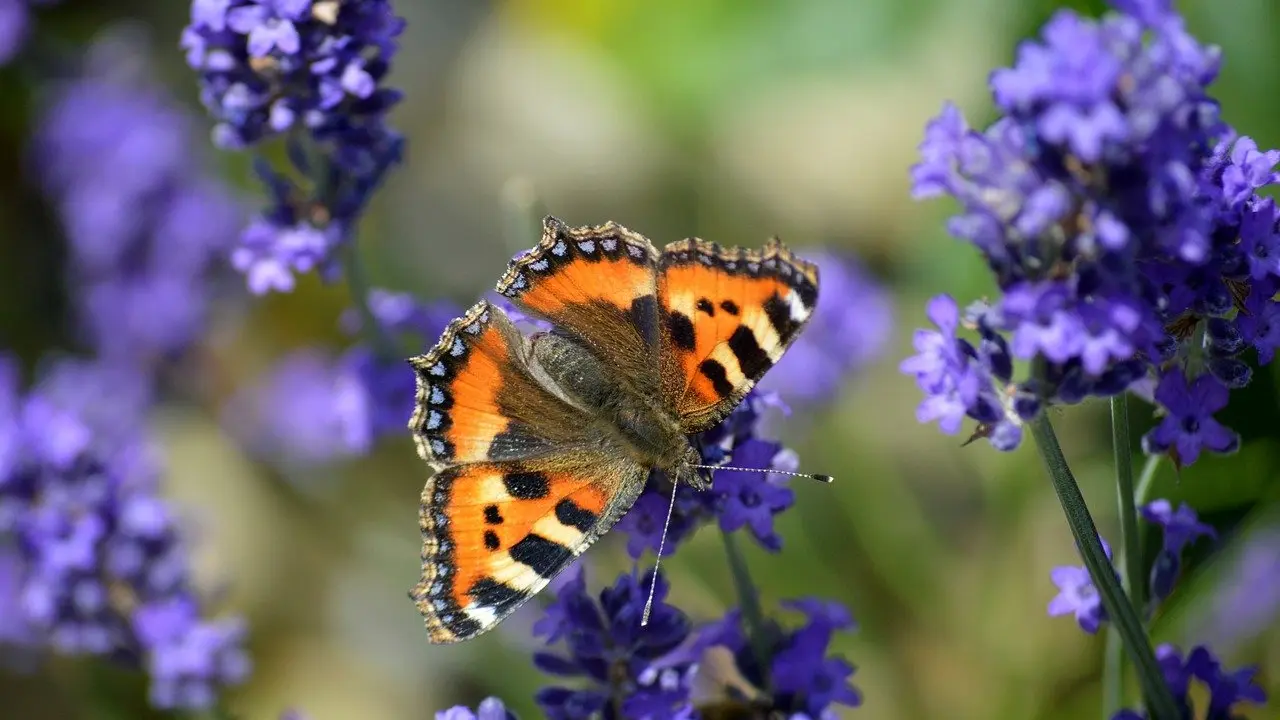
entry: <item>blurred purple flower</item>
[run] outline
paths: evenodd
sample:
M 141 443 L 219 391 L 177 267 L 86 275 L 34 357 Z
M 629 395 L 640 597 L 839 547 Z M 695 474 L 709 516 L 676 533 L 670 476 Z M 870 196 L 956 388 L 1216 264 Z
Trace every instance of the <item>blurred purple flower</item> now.
M 888 293 L 854 259 L 832 252 L 820 252 L 805 256 L 819 266 L 822 288 L 814 313 L 808 325 L 772 371 L 766 374 L 759 385 L 762 390 L 776 392 L 788 401 L 815 403 L 833 399 L 843 380 L 878 357 L 886 347 L 893 329 L 892 301 Z
M 411 413 L 414 394 L 414 375 L 401 359 L 381 359 L 364 344 L 356 344 L 337 357 L 318 349 L 297 350 L 277 362 L 260 381 L 240 392 L 226 407 L 224 426 L 255 454 L 293 466 L 305 467 L 363 455 L 381 438 L 402 433 L 405 420 Z M 421 303 L 406 294 L 374 289 L 369 296 L 369 308 L 383 331 L 396 340 L 408 335 L 417 346 L 435 339 L 459 310 L 449 302 Z M 349 310 L 340 318 L 344 331 L 354 335 L 361 331 L 359 314 Z
M 293 290 L 295 274 L 317 270 L 327 279 L 339 272 L 337 252 L 354 230 L 355 222 L 390 167 L 400 160 L 404 139 L 386 124 L 386 114 L 400 100 L 400 92 L 380 86 L 389 69 L 403 25 L 387 0 L 352 2 L 297 0 L 195 0 L 191 6 L 191 21 L 180 38 L 190 66 L 200 74 L 201 100 L 215 120 L 214 143 L 225 149 L 242 149 L 272 138 L 288 136 L 287 153 L 294 171 L 307 181 L 298 183 L 263 162 L 257 168 L 272 197 L 272 204 L 247 227 L 231 258 L 254 294 Z
M 1276 206 L 1256 192 L 1280 178 L 1273 170 L 1280 152 L 1263 152 L 1219 119 L 1218 104 L 1205 91 L 1217 74 L 1221 53 L 1191 38 L 1169 2 L 1114 1 L 1116 11 L 1095 22 L 1063 9 L 1046 22 L 1039 40 L 1021 44 L 1014 67 L 995 70 L 989 83 L 1002 116 L 982 133 L 971 129 L 950 103 L 926 128 L 920 162 L 911 170 L 915 197 L 951 195 L 962 209 L 949 223 L 951 233 L 972 243 L 986 260 L 1002 292 L 997 301 L 969 308 L 964 325 L 979 332 L 982 349 L 956 338 L 956 311 L 934 332 L 917 335 L 917 356 L 903 365 L 926 394 L 919 413 L 922 423 L 937 419 L 945 432 L 956 432 L 965 415 L 978 421 L 978 435 L 1007 451 L 1020 443 L 1020 425 L 1036 416 L 1046 403 L 1075 404 L 1090 396 L 1111 397 L 1155 375 L 1165 379 L 1154 400 L 1169 413 L 1163 424 L 1145 439 L 1149 453 L 1175 452 L 1182 463 L 1192 464 L 1202 451 L 1230 452 L 1239 439 L 1209 416 L 1227 403 L 1227 389 L 1245 386 L 1252 376 L 1248 365 L 1236 357 L 1245 341 L 1192 348 L 1196 327 L 1224 329 L 1235 323 L 1253 323 L 1227 333 L 1255 344 L 1264 363 L 1277 343 L 1269 324 L 1278 277 Z M 1206 373 L 1186 378 L 1183 361 L 1207 353 Z M 1032 374 L 1019 380 L 1012 377 L 1012 360 L 1031 361 Z M 1245 296 L 1256 310 L 1237 313 Z M 1213 404 L 1212 409 L 1192 409 L 1197 401 Z M 1003 413 L 992 398 L 1005 399 Z
M 435 720 L 515 720 L 514 714 L 507 710 L 504 704 L 498 697 L 488 697 L 479 704 L 474 712 L 465 706 L 457 706 L 435 713 Z
M 1077 566 L 1061 566 L 1051 569 L 1051 580 L 1059 589 L 1059 594 L 1052 599 L 1048 606 L 1048 615 L 1053 616 L 1073 614 L 1082 630 L 1090 634 L 1096 634 L 1101 625 L 1108 617 L 1101 601 L 1101 597 L 1086 568 Z M 1111 547 L 1105 539 L 1099 538 L 1108 559 L 1112 557 Z
M 25 566 L 19 553 L 7 543 L 0 543 L 0 653 L 8 646 L 28 646 L 37 643 L 37 637 L 27 620 L 22 608 L 22 591 L 25 581 Z M 0 528 L 0 536 L 4 536 L 4 531 Z
M 21 51 L 31 30 L 31 8 L 40 6 L 56 4 L 57 0 L 0 0 L 0 66 L 7 64 Z
M 291 465 L 306 466 L 364 454 L 373 444 L 371 399 L 352 355 L 334 358 L 318 350 L 306 349 L 289 354 L 275 364 L 266 376 L 240 392 L 228 406 L 223 425 L 252 452 Z
M 153 706 L 175 708 L 210 708 L 216 703 L 216 686 L 238 684 L 247 679 L 251 668 L 248 657 L 242 647 L 246 634 L 245 624 L 239 618 L 210 621 L 200 620 L 196 604 L 188 597 L 178 596 L 165 601 L 143 606 L 133 615 L 133 626 L 142 644 L 149 649 L 148 670 L 152 678 L 150 697 Z
M 59 212 L 70 248 L 69 271 L 82 331 L 97 352 L 108 359 L 161 360 L 185 349 L 202 331 L 209 301 L 209 272 L 217 258 L 233 244 L 242 210 L 227 189 L 203 173 L 202 164 L 191 152 L 194 133 L 190 117 L 150 79 L 136 72 L 137 41 L 107 32 L 87 54 L 82 75 L 55 87 L 33 143 L 32 164 Z
M 13 429 L 22 440 L 0 473 L 0 548 L 14 548 L 21 566 L 20 619 L 38 643 L 60 653 L 116 657 L 134 663 L 151 675 L 151 703 L 159 709 L 209 709 L 221 688 L 244 681 L 249 669 L 239 622 L 202 620 L 190 577 L 187 549 L 173 508 L 158 494 L 159 468 L 145 432 L 144 410 L 149 398 L 149 385 L 132 371 L 95 363 L 61 361 L 47 368 L 40 383 L 22 397 L 17 390 L 15 373 L 8 373 L 0 390 L 1 427 Z
M 1225 649 L 1238 647 L 1242 643 L 1257 636 L 1258 629 L 1271 626 L 1280 612 L 1280 527 L 1268 526 L 1249 533 L 1243 540 L 1243 548 L 1233 559 L 1216 587 L 1200 622 L 1202 635 L 1214 639 L 1214 644 Z

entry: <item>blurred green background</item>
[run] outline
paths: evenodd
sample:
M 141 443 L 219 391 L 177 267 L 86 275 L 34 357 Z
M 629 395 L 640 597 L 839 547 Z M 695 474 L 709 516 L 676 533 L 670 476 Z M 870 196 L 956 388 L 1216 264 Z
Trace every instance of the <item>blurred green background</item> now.
M 548 211 L 575 225 L 614 219 L 661 243 L 693 235 L 730 244 L 758 245 L 775 233 L 796 248 L 829 246 L 855 251 L 896 297 L 896 331 L 888 352 L 825 407 L 805 410 L 784 429 L 805 470 L 835 475 L 834 486 L 796 482 L 797 506 L 779 519 L 785 550 L 772 556 L 751 546 L 750 561 L 767 606 L 800 594 L 837 598 L 850 606 L 862 627 L 835 647 L 855 664 L 866 701 L 851 717 L 977 719 L 1098 718 L 1103 638 L 1084 635 L 1070 618 L 1047 618 L 1051 567 L 1078 562 L 1068 530 L 1031 444 L 1006 456 L 915 423 L 918 392 L 896 369 L 929 295 L 946 291 L 966 302 L 991 290 L 978 255 L 942 231 L 949 203 L 914 204 L 906 180 L 924 124 L 946 98 L 955 100 L 978 126 L 992 117 L 985 78 L 1061 4 L 1038 0 L 400 0 L 409 25 L 391 82 L 408 96 L 392 119 L 409 137 L 409 159 L 378 196 L 361 230 L 360 247 L 375 285 L 468 303 L 491 288 L 511 254 L 537 238 L 512 232 L 512 205 L 532 188 Z M 407 435 L 384 443 L 368 458 L 287 476 L 246 456 L 218 425 L 224 403 L 290 349 L 316 344 L 341 349 L 336 317 L 347 305 L 346 290 L 308 277 L 295 292 L 225 306 L 199 351 L 205 402 L 162 405 L 154 420 L 169 465 L 169 491 L 194 517 L 204 586 L 249 618 L 256 671 L 230 702 L 241 718 L 269 718 L 294 705 L 318 720 L 429 718 L 436 709 L 498 693 L 525 718 L 538 717 L 530 696 L 544 681 L 528 659 L 536 602 L 481 639 L 459 646 L 431 647 L 405 591 L 418 577 L 417 497 L 426 474 Z M 1156 627 L 1158 640 L 1213 644 L 1229 666 L 1258 661 L 1264 688 L 1280 694 L 1280 636 L 1271 625 L 1246 638 L 1215 638 L 1215 597 L 1236 582 L 1234 559 L 1252 532 L 1268 527 L 1280 469 L 1276 375 L 1267 369 L 1222 417 L 1245 435 L 1246 447 L 1236 458 L 1207 458 L 1177 479 L 1166 464 L 1157 478 L 1158 496 L 1189 500 L 1224 531 L 1212 554 L 1205 545 Z M 0 70 L 0 343 L 31 361 L 67 338 L 60 230 L 26 167 L 27 142 L 41 90 L 39 67 L 21 64 Z M 1217 91 L 1227 119 L 1266 148 L 1280 145 L 1280 6 L 1271 0 L 1181 3 L 1194 34 L 1223 47 L 1226 60 Z M 0 718 L 146 717 L 140 680 L 57 662 L 34 675 L 0 672 Z M 152 44 L 138 53 L 203 122 L 177 40 L 189 6 L 186 2 L 70 1 L 37 12 L 39 33 L 73 49 L 109 21 L 130 19 L 147 28 Z M 1095 402 L 1055 414 L 1068 456 L 1105 536 L 1117 539 L 1106 404 Z M 711 619 L 735 602 L 719 539 L 705 531 L 668 561 L 673 601 L 696 619 Z M 587 555 L 589 585 L 600 587 L 627 563 L 620 538 L 608 537 Z M 207 158 L 250 198 L 257 192 L 246 159 L 197 143 L 191 158 Z M 1134 402 L 1134 418 L 1149 424 L 1147 408 Z M 84 698 L 106 692 L 110 708 Z M 1074 3 L 1095 14 L 1102 3 Z

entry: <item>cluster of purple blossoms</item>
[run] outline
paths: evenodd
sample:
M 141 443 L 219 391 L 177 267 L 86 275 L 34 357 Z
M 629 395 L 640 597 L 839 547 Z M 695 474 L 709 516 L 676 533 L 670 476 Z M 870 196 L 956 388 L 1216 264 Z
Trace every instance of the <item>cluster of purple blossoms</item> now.
M 1198 646 L 1184 659 L 1176 647 L 1167 644 L 1156 648 L 1156 657 L 1173 696 L 1182 705 L 1185 717 L 1191 717 L 1187 688 L 1192 677 L 1207 685 L 1210 700 L 1205 720 L 1232 720 L 1232 707 L 1240 702 L 1265 703 L 1266 694 L 1251 682 L 1257 669 L 1252 667 L 1230 672 L 1223 670 L 1218 660 L 1206 646 Z M 1160 528 L 1163 538 L 1161 548 L 1152 567 L 1149 584 L 1151 602 L 1145 610 L 1149 614 L 1154 613 L 1158 604 L 1171 595 L 1180 574 L 1182 554 L 1186 547 L 1201 537 L 1216 538 L 1216 532 L 1211 526 L 1200 521 L 1194 510 L 1184 502 L 1175 509 L 1169 500 L 1156 500 L 1141 507 L 1142 519 Z M 1053 569 L 1051 576 L 1060 593 L 1049 604 L 1049 615 L 1073 614 L 1081 628 L 1087 633 L 1095 634 L 1107 618 L 1099 593 L 1084 567 L 1063 566 Z M 1146 720 L 1146 715 L 1132 710 L 1123 710 L 1112 720 Z M 1110 559 L 1110 549 L 1104 539 L 1103 545 Z
M 692 624 L 683 612 L 666 603 L 667 581 L 653 570 L 641 576 L 634 572 L 621 574 L 613 586 L 601 590 L 598 605 L 587 592 L 584 575 L 580 563 L 567 571 L 574 574 L 561 585 L 557 597 L 534 627 L 534 634 L 543 638 L 548 646 L 563 645 L 563 653 L 535 652 L 534 664 L 544 672 L 560 677 L 586 677 L 589 687 L 576 689 L 555 686 L 542 689 L 535 699 L 545 715 L 553 720 L 576 720 L 593 717 L 651 720 L 692 717 L 688 685 L 694 659 L 676 651 L 690 638 Z M 650 584 L 654 584 L 654 602 L 647 626 L 640 625 Z
M 403 434 L 404 419 L 411 414 L 414 395 L 414 375 L 399 358 L 383 359 L 365 343 L 357 343 L 336 357 L 314 348 L 298 350 L 278 361 L 263 379 L 236 396 L 227 408 L 225 425 L 251 452 L 286 466 L 305 467 L 366 454 L 380 438 Z M 407 294 L 374 289 L 367 298 L 368 306 L 381 332 L 419 347 L 436 339 L 459 309 L 446 301 L 423 304 Z M 362 329 L 359 314 L 350 311 L 341 318 L 342 329 L 352 336 L 359 335 Z
M 41 118 L 30 161 L 57 211 L 68 243 L 68 283 L 73 289 L 82 342 L 105 359 L 147 365 L 170 359 L 201 335 L 208 310 L 213 269 L 234 241 L 243 212 L 227 188 L 202 173 L 201 163 L 192 162 L 193 119 L 138 69 L 135 39 L 107 31 L 90 49 L 82 74 L 57 85 Z
M 577 566 L 533 631 L 561 652 L 536 652 L 534 662 L 543 671 L 556 676 L 586 678 L 586 688 L 547 687 L 535 698 L 546 716 L 555 720 L 582 720 L 595 717 L 646 720 L 700 717 L 719 703 L 746 704 L 766 713 L 779 713 L 788 718 L 834 718 L 836 705 L 858 706 L 862 698 L 848 681 L 855 670 L 846 660 L 826 655 L 833 634 L 855 626 L 847 610 L 837 603 L 808 599 L 786 602 L 783 607 L 803 613 L 808 621 L 791 631 L 771 622 L 763 629 L 763 643 L 750 642 L 739 610 L 731 610 L 721 619 L 695 630 L 684 612 L 666 603 L 667 582 L 654 571 L 625 573 L 600 593 L 598 603 L 587 593 L 581 567 Z M 728 651 L 748 686 L 712 687 L 699 679 L 700 660 L 712 647 Z M 639 625 L 650 584 L 655 583 L 654 601 L 648 625 Z
M 189 65 L 201 74 L 201 99 L 216 121 L 214 144 L 227 149 L 249 148 L 273 137 L 285 137 L 292 177 L 287 176 L 260 162 L 258 170 L 272 195 L 272 205 L 246 228 L 231 259 L 254 293 L 292 290 L 295 274 L 317 270 L 328 279 L 338 274 L 337 250 L 353 234 L 355 221 L 391 166 L 401 159 L 404 138 L 386 124 L 386 113 L 400 100 L 400 92 L 381 86 L 396 50 L 396 39 L 405 25 L 386 0 L 193 0 L 190 23 L 181 36 Z
M 92 360 L 46 359 L 37 384 L 24 393 L 15 360 L 0 354 L 0 595 L 4 618 L 0 641 L 32 652 L 105 658 L 143 670 L 150 678 L 150 704 L 159 709 L 209 710 L 223 687 L 243 682 L 249 672 L 244 623 L 237 618 L 209 619 L 193 585 L 180 517 L 162 495 L 160 462 L 144 427 L 155 396 L 155 366 L 182 355 L 204 329 L 217 259 L 234 242 L 239 208 L 233 197 L 192 163 L 190 119 L 139 71 L 137 39 L 109 29 L 88 49 L 81 73 L 52 88 L 35 140 L 31 162 L 61 220 L 68 246 L 66 271 L 80 339 Z
M 1197 646 L 1184 658 L 1176 645 L 1164 644 L 1156 648 L 1156 656 L 1166 683 L 1179 705 L 1184 717 L 1201 717 L 1205 720 L 1234 720 L 1239 717 L 1233 711 L 1233 707 L 1242 702 L 1262 704 L 1266 701 L 1266 693 L 1252 681 L 1257 669 L 1252 667 L 1227 672 L 1210 650 L 1203 646 Z M 1189 698 L 1190 684 L 1193 679 L 1198 680 L 1205 686 L 1208 696 L 1207 704 L 1202 715 L 1193 715 Z M 1126 709 L 1115 714 L 1112 720 L 1148 720 L 1147 713 Z
M 24 395 L 19 390 L 16 368 L 8 358 L 0 358 L 0 552 L 6 559 L 6 584 L 15 595 L 0 602 L 6 608 L 4 640 L 65 655 L 89 655 L 124 661 L 149 674 L 151 705 L 164 709 L 209 709 L 222 687 L 242 682 L 250 670 L 244 647 L 245 627 L 239 619 L 205 619 L 191 581 L 187 552 L 174 508 L 159 496 L 157 463 L 141 429 L 151 392 L 143 378 L 131 370 L 109 371 L 102 364 L 72 361 L 54 363 L 35 388 Z
M 7 64 L 22 50 L 28 37 L 33 19 L 32 14 L 33 7 L 54 4 L 58 0 L 0 0 L 0 66 Z
M 917 414 L 922 422 L 937 420 L 944 432 L 957 433 L 965 416 L 978 421 L 977 434 L 1002 451 L 1019 445 L 1023 427 L 1049 404 L 1075 404 L 1090 396 L 1113 396 L 1130 389 L 1158 405 L 1164 419 L 1142 439 L 1147 453 L 1169 453 L 1178 463 L 1192 464 L 1203 450 L 1230 452 L 1239 446 L 1239 437 L 1212 418 L 1227 402 L 1228 390 L 1248 384 L 1251 370 L 1239 355 L 1253 347 L 1261 363 L 1269 362 L 1280 340 L 1280 307 L 1273 298 L 1280 285 L 1280 240 L 1274 203 L 1256 191 L 1275 182 L 1280 151 L 1263 152 L 1220 119 L 1218 104 L 1205 91 L 1217 74 L 1221 54 L 1190 36 L 1168 0 L 1111 0 L 1117 11 L 1095 22 L 1062 10 L 1044 26 L 1041 41 L 1022 44 L 1014 67 L 993 72 L 990 85 L 1002 117 L 982 133 L 969 128 L 957 108 L 948 105 L 928 127 L 912 177 L 915 197 L 951 195 L 963 209 L 948 222 L 951 234 L 971 242 L 982 254 L 1000 287 L 1000 298 L 961 309 L 945 295 L 931 301 L 928 314 L 938 329 L 916 332 L 916 354 L 901 365 L 927 395 Z M 1028 375 L 1015 379 L 1015 360 L 1030 361 Z M 976 332 L 974 341 L 957 336 L 962 325 Z

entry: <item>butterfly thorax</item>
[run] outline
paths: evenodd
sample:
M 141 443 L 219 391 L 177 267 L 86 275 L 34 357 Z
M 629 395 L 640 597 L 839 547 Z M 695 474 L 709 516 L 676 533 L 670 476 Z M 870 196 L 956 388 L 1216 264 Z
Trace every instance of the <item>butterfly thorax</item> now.
M 644 393 L 628 385 L 628 380 L 607 368 L 581 341 L 555 333 L 543 333 L 532 337 L 532 358 L 535 371 L 546 375 L 567 401 L 590 414 L 595 422 L 595 429 L 602 443 L 642 465 L 663 471 L 672 477 L 683 479 L 695 470 L 688 464 L 700 462 L 700 454 L 692 447 L 676 416 L 662 405 L 655 387 L 651 393 Z

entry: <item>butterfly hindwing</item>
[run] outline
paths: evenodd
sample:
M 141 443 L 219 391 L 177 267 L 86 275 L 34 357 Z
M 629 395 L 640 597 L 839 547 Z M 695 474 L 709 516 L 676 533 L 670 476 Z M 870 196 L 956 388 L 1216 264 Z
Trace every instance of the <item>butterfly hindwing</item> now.
M 516 459 L 547 454 L 585 440 L 583 431 L 590 418 L 546 389 L 530 372 L 526 363 L 527 343 L 503 311 L 483 300 L 448 325 L 437 344 L 425 354 L 409 359 L 417 378 L 416 406 L 409 424 L 420 455 L 436 469 L 459 463 Z
M 658 384 L 659 321 L 660 313 L 656 292 L 657 251 L 646 238 L 612 222 L 600 226 L 571 228 L 550 215 L 544 219 L 544 232 L 539 244 L 528 253 L 512 261 L 496 289 L 522 309 L 552 322 L 556 332 L 570 337 L 588 349 L 638 393 L 656 395 Z
M 659 305 L 664 309 L 661 381 L 664 401 L 677 412 L 685 432 L 692 433 L 710 428 L 730 413 L 757 381 L 778 361 L 811 316 L 817 300 L 817 267 L 792 255 L 777 239 L 771 239 L 762 250 L 727 248 L 694 238 L 669 244 L 660 255 L 658 285 Z
M 450 467 L 436 474 L 424 487 L 420 512 L 423 575 L 410 594 L 424 618 L 432 643 L 460 642 L 487 631 L 535 594 L 606 531 L 631 507 L 643 486 L 648 470 L 619 456 L 591 451 L 530 460 L 499 463 L 476 463 Z

